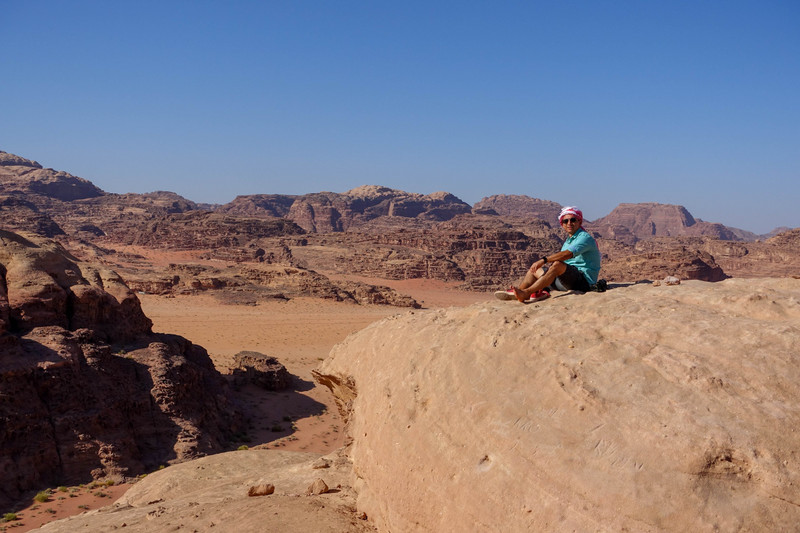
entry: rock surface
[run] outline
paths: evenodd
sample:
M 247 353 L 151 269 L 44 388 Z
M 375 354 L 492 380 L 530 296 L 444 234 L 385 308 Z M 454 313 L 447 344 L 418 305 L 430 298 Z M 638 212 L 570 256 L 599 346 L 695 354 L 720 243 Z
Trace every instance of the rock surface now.
M 501 216 L 523 217 L 532 218 L 538 218 L 552 224 L 558 224 L 558 216 L 562 208 L 561 204 L 551 201 L 534 198 L 524 195 L 494 195 L 489 197 L 485 197 L 474 205 L 473 212 L 478 213 L 494 213 Z
M 621 203 L 605 217 L 592 222 L 591 228 L 607 238 L 613 238 L 632 245 L 639 240 L 667 236 L 708 236 L 718 239 L 738 241 L 756 239 L 755 234 L 734 228 L 728 228 L 721 224 L 705 222 L 694 218 L 684 206 L 654 203 Z
M 439 311 L 416 311 L 371 325 L 338 345 L 316 374 L 319 380 L 331 387 L 347 417 L 359 510 L 365 511 L 381 531 L 793 531 L 800 519 L 800 374 L 800 280 L 733 280 L 713 284 L 690 280 L 675 286 L 613 286 L 607 293 L 567 294 L 528 306 L 498 301 Z
M 151 322 L 142 312 L 138 299 L 114 271 L 79 262 L 56 243 L 31 234 L 22 235 L 0 230 L 0 398 L 0 477 L 0 504 L 6 505 L 31 488 L 68 483 L 77 484 L 96 478 L 126 479 L 163 465 L 223 450 L 241 415 L 229 400 L 227 387 L 205 350 L 180 337 L 151 333 Z
M 234 363 L 233 374 L 235 382 L 251 382 L 267 390 L 277 391 L 288 388 L 292 382 L 292 377 L 288 372 L 284 365 L 279 362 L 277 358 L 251 351 L 241 351 L 234 355 Z
M 267 217 L 284 217 L 311 233 L 341 232 L 361 225 L 373 219 L 383 216 L 439 221 L 448 220 L 458 214 L 470 213 L 471 207 L 453 195 L 445 192 L 440 192 L 424 195 L 377 186 L 362 186 L 343 193 L 323 192 L 298 196 L 276 195 L 239 196 L 234 201 L 219 208 L 221 212 L 240 215 Z
M 38 163 L 15 155 L 0 151 L 0 192 L 7 194 L 12 193 L 33 194 L 64 201 L 68 201 L 103 196 L 103 191 L 87 180 L 77 177 L 65 172 L 51 169 L 45 169 Z
M 702 239 L 674 238 L 661 237 L 636 242 L 632 247 L 616 241 L 610 241 L 606 239 L 598 239 L 598 245 L 603 254 L 602 278 L 618 281 L 623 280 L 635 281 L 660 279 L 667 275 L 671 275 L 687 280 L 720 281 L 729 277 L 716 262 L 714 255 L 708 252 L 706 241 Z
M 247 450 L 220 454 L 173 466 L 150 475 L 135 485 L 113 505 L 45 525 L 39 531 L 50 533 L 73 533 L 77 531 L 121 531 L 145 533 L 168 531 L 213 531 L 247 533 L 270 531 L 293 533 L 358 533 L 375 531 L 374 527 L 359 517 L 355 510 L 355 496 L 348 479 L 350 464 L 343 457 L 333 456 L 332 467 L 324 472 L 327 480 L 338 489 L 332 493 L 306 495 L 306 488 L 317 479 L 319 472 L 311 466 L 318 455 L 295 452 Z M 259 497 L 248 497 L 249 488 L 263 486 L 267 493 Z

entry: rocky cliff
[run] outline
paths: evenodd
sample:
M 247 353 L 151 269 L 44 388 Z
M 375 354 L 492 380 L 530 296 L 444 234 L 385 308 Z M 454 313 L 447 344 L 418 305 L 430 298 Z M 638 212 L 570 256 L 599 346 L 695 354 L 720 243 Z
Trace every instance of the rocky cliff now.
M 705 222 L 694 218 L 684 206 L 654 203 L 621 203 L 606 216 L 591 223 L 590 228 L 606 238 L 618 240 L 632 245 L 638 240 L 669 236 L 707 236 L 717 239 L 738 241 L 756 239 L 756 234 L 733 228 L 728 228 L 721 224 Z
M 219 207 L 219 212 L 266 217 L 285 217 L 309 232 L 316 233 L 339 232 L 358 227 L 376 218 L 385 216 L 438 221 L 448 220 L 459 214 L 470 213 L 470 206 L 449 193 L 441 192 L 424 195 L 377 186 L 362 186 L 343 193 L 323 192 L 298 196 L 268 195 L 240 196 L 230 203 Z
M 120 479 L 150 471 L 158 466 L 223 450 L 228 437 L 237 429 L 238 411 L 230 404 L 226 386 L 204 349 L 178 336 L 151 333 L 151 322 L 142 312 L 137 297 L 114 271 L 80 262 L 57 243 L 32 235 L 0 231 L 0 395 L 0 474 L 0 504 L 6 504 L 30 488 L 82 482 L 96 478 Z

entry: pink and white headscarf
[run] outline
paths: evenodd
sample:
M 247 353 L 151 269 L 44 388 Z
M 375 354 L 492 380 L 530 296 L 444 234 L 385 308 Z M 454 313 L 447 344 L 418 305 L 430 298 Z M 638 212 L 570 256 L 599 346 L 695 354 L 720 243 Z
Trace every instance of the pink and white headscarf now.
M 575 215 L 578 219 L 583 220 L 583 215 L 581 210 L 574 206 L 567 206 L 563 207 L 558 217 L 559 224 L 565 216 L 570 215 Z

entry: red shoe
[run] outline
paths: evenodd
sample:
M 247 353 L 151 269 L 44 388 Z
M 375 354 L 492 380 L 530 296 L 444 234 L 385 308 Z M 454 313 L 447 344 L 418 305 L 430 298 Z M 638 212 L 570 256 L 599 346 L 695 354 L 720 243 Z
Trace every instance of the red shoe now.
M 516 299 L 513 287 L 506 290 L 496 291 L 494 294 L 496 298 L 506 301 L 512 300 Z
M 540 301 L 546 299 L 550 297 L 550 293 L 545 290 L 541 290 L 532 294 L 531 293 L 530 299 L 525 301 L 525 303 Z

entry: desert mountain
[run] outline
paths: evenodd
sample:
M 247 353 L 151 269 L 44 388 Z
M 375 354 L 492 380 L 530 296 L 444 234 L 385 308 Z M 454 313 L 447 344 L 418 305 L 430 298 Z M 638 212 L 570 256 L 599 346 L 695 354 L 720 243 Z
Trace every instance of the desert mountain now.
M 560 204 L 551 201 L 534 198 L 524 195 L 493 195 L 495 196 L 485 197 L 474 205 L 472 212 L 486 214 L 496 214 L 501 216 L 520 217 L 533 217 L 541 219 L 551 224 L 556 224 L 562 207 Z
M 72 175 L 65 172 L 45 169 L 38 163 L 15 155 L 0 151 L 0 194 L 33 194 L 64 201 L 69 201 L 87 198 L 94 198 L 103 195 L 103 191 L 87 180 Z
M 345 231 L 363 225 L 373 219 L 383 216 L 390 216 L 435 221 L 449 220 L 458 214 L 469 213 L 472 207 L 445 191 L 426 195 L 406 192 L 379 186 L 362 186 L 343 193 L 323 192 L 299 196 L 271 195 L 238 196 L 233 202 L 219 207 L 219 211 L 225 213 L 261 217 L 285 217 L 309 232 L 323 233 Z
M 554 221 L 560 206 L 554 202 L 523 196 L 498 195 L 485 198 L 472 207 L 446 191 L 424 195 L 377 186 L 362 186 L 344 193 L 322 192 L 296 196 L 267 194 L 237 197 L 232 203 L 210 209 L 168 191 L 145 194 L 108 194 L 82 179 L 47 169 L 32 161 L 3 152 L 0 185 L 0 221 L 6 229 L 28 231 L 59 239 L 68 248 L 130 274 L 134 264 L 123 250 L 129 247 L 178 250 L 194 254 L 194 262 L 213 261 L 278 264 L 315 272 L 321 276 L 359 274 L 388 279 L 427 278 L 461 282 L 466 289 L 483 290 L 505 285 L 522 276 L 533 258 L 559 250 L 562 235 Z M 798 252 L 793 241 L 784 249 L 770 242 L 743 242 L 755 235 L 696 219 L 682 205 L 644 204 L 621 204 L 609 215 L 586 225 L 602 242 L 605 266 L 602 276 L 609 280 L 659 279 L 666 273 L 685 279 L 717 280 L 732 276 L 798 275 L 790 255 Z M 141 261 L 134 278 L 147 270 Z
M 364 510 L 381 531 L 792 531 L 800 521 L 800 467 L 796 455 L 800 447 L 800 434 L 789 430 L 800 425 L 800 282 L 793 279 L 773 280 L 728 280 L 715 284 L 688 282 L 670 288 L 644 284 L 615 288 L 603 294 L 565 295 L 528 306 L 489 303 L 437 311 L 409 313 L 371 325 L 336 347 L 317 373 L 318 379 L 331 387 L 348 422 L 359 510 Z
M 593 222 L 590 227 L 605 238 L 618 240 L 627 244 L 633 244 L 639 240 L 665 236 L 708 236 L 716 239 L 737 241 L 746 240 L 755 240 L 757 236 L 752 233 L 727 227 L 721 224 L 705 222 L 694 218 L 683 206 L 653 203 L 622 203 L 606 216 Z

